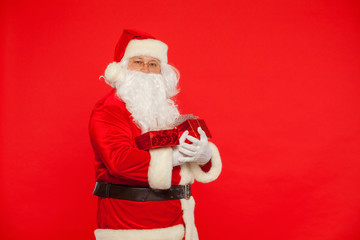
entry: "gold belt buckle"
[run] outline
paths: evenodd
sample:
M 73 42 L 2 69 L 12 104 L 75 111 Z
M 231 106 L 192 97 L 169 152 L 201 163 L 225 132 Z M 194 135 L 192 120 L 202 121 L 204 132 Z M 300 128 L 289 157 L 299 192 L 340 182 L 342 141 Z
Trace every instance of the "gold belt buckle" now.
M 190 184 L 186 184 L 184 187 L 185 192 L 184 196 L 185 194 L 185 198 L 186 200 L 190 199 L 191 194 L 190 193 Z

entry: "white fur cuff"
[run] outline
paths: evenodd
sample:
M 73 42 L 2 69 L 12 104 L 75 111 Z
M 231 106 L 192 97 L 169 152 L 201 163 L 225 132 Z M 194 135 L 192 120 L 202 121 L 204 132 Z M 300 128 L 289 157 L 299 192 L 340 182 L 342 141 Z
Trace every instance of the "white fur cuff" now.
M 131 229 L 127 230 L 101 229 L 96 229 L 94 233 L 97 240 L 182 240 L 184 236 L 184 226 L 181 224 L 166 228 L 152 229 Z
M 171 187 L 172 173 L 172 163 L 173 149 L 170 147 L 162 147 L 160 148 L 155 148 L 149 150 L 151 157 L 150 164 L 148 172 L 148 181 L 151 188 L 156 189 L 167 189 Z
M 201 168 L 197 163 L 190 163 L 190 167 L 192 172 L 193 173 L 196 180 L 200 182 L 207 183 L 213 181 L 219 177 L 222 167 L 221 157 L 217 148 L 214 143 L 209 142 L 209 145 L 212 153 L 211 164 L 212 164 L 211 168 L 208 172 L 204 172 Z

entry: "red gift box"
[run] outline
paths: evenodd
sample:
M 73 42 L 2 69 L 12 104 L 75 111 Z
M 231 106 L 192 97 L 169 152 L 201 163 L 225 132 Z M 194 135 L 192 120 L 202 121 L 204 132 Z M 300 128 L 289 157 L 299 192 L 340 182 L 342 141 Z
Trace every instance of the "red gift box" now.
M 169 129 L 171 130 L 152 131 L 148 132 L 137 137 L 135 137 L 135 141 L 138 148 L 143 150 L 147 150 L 153 148 L 165 146 L 170 146 L 179 144 L 178 134 L 178 130 L 176 129 Z
M 197 131 L 198 127 L 201 127 L 206 134 L 208 138 L 211 138 L 212 136 L 209 130 L 206 125 L 204 120 L 200 119 L 188 119 L 183 122 L 174 128 L 169 130 L 151 131 L 141 135 L 137 137 L 135 137 L 135 141 L 138 148 L 143 150 L 147 150 L 153 148 L 178 145 L 179 143 L 179 139 L 183 132 L 187 130 L 189 131 L 189 135 L 193 136 L 200 139 L 200 135 Z
M 189 131 L 189 135 L 193 136 L 199 139 L 200 139 L 200 135 L 197 130 L 200 126 L 202 129 L 206 134 L 208 138 L 211 138 L 212 136 L 209 130 L 206 125 L 204 120 L 200 119 L 189 119 L 177 126 L 176 129 L 178 129 L 179 137 L 178 135 L 179 139 L 183 132 L 184 132 L 187 130 Z

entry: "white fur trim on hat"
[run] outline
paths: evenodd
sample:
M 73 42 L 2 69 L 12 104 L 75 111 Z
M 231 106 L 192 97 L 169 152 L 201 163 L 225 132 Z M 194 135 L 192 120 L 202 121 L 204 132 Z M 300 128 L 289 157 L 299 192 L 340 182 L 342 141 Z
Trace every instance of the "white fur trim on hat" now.
M 151 157 L 150 163 L 148 171 L 148 181 L 151 188 L 156 189 L 168 189 L 171 187 L 172 173 L 172 161 L 173 151 L 172 147 L 162 147 L 160 148 L 154 148 L 149 150 Z
M 158 40 L 152 39 L 132 39 L 128 44 L 125 51 L 123 58 L 129 58 L 137 56 L 148 56 L 159 59 L 162 63 L 167 63 L 167 54 L 168 46 L 164 43 Z
M 200 182 L 207 183 L 215 180 L 220 174 L 222 167 L 221 157 L 217 148 L 214 143 L 209 142 L 209 145 L 212 153 L 211 162 L 212 166 L 208 172 L 204 172 L 201 168 L 197 163 L 190 163 L 190 167 L 192 172 L 193 173 L 196 180 Z
M 124 229 L 119 230 L 109 229 L 96 229 L 94 232 L 96 240 L 182 240 L 184 236 L 184 226 L 181 224 L 166 228 L 152 229 Z

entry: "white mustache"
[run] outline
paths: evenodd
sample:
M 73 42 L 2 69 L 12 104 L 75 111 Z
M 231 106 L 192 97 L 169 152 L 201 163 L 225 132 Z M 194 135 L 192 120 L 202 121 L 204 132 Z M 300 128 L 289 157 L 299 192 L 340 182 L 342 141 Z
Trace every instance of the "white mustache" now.
M 167 97 L 167 89 L 164 78 L 161 74 L 157 74 L 145 73 L 137 71 L 125 70 L 123 73 L 122 79 L 116 83 L 117 94 L 126 104 L 127 109 L 132 115 L 136 123 L 143 133 L 148 131 L 155 130 L 168 129 L 179 115 L 178 109 L 173 101 Z

